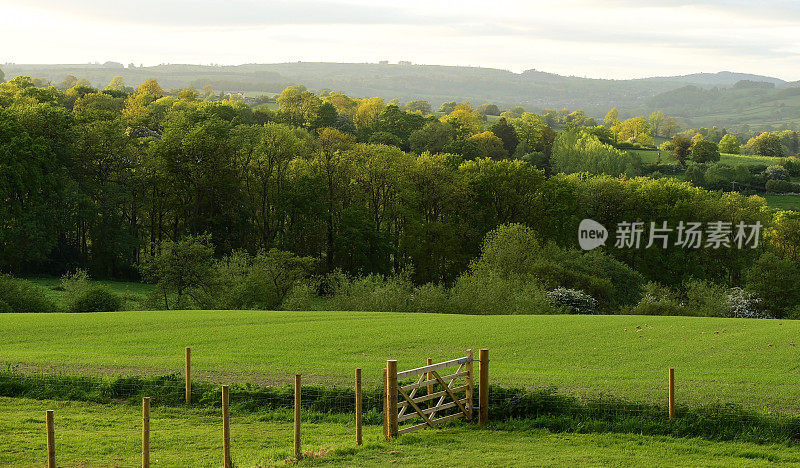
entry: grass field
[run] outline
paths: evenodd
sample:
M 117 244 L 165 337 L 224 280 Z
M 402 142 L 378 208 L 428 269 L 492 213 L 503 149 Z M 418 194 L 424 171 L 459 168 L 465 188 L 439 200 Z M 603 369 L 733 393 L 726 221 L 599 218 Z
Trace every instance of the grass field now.
M 377 386 L 386 359 L 397 359 L 402 370 L 424 364 L 426 356 L 439 360 L 462 356 L 465 348 L 491 348 L 491 382 L 508 386 L 558 386 L 561 391 L 581 395 L 613 394 L 638 401 L 663 401 L 667 367 L 675 367 L 678 392 L 682 403 L 736 402 L 756 410 L 786 410 L 800 412 L 797 388 L 800 375 L 796 342 L 800 337 L 800 322 L 792 321 L 638 316 L 477 316 L 357 312 L 175 311 L 80 314 L 0 315 L 0 357 L 5 364 L 20 365 L 20 370 L 96 374 L 162 374 L 182 371 L 184 346 L 193 346 L 193 363 L 197 377 L 205 380 L 268 383 L 286 382 L 299 371 L 307 381 L 349 385 L 354 367 L 363 367 L 366 385 Z
M 596 434 L 554 433 L 544 430 L 509 429 L 509 424 L 489 425 L 485 430 L 461 423 L 449 427 L 406 435 L 391 444 L 382 440 L 380 426 L 365 426 L 364 446 L 356 447 L 352 422 L 347 419 L 303 422 L 303 451 L 323 456 L 306 458 L 299 465 L 355 466 L 426 466 L 444 464 L 452 466 L 764 466 L 777 464 L 800 466 L 800 446 L 762 445 L 732 442 L 713 442 L 695 439 L 644 436 L 633 434 Z M 45 459 L 44 412 L 49 408 L 55 410 L 56 457 L 60 466 L 135 466 L 140 463 L 141 408 L 134 405 L 110 405 L 0 398 L 0 435 L 0 465 L 12 467 L 42 466 Z M 153 407 L 151 415 L 151 462 L 153 466 L 220 466 L 222 458 L 221 439 L 221 417 L 218 410 L 194 410 Z M 236 467 L 290 465 L 292 438 L 290 418 L 267 414 L 233 414 L 231 418 L 231 454 Z
M 124 308 L 128 310 L 132 310 L 139 307 L 146 297 L 148 293 L 154 286 L 149 284 L 137 282 L 111 281 L 92 280 L 91 283 L 105 286 L 124 299 Z M 64 291 L 59 278 L 29 278 L 28 280 L 46 289 L 48 297 L 53 300 L 56 304 L 62 307 L 66 307 L 66 300 Z
M 762 196 L 766 199 L 768 206 L 785 210 L 792 210 L 796 211 L 800 210 L 800 195 L 790 194 L 766 194 Z
M 767 156 L 749 155 L 741 155 L 723 153 L 719 162 L 733 166 L 740 165 L 776 165 L 782 158 L 771 157 Z M 657 163 L 659 150 L 628 150 L 629 153 L 638 155 L 644 163 Z M 677 162 L 668 151 L 661 151 L 661 164 L 673 164 Z

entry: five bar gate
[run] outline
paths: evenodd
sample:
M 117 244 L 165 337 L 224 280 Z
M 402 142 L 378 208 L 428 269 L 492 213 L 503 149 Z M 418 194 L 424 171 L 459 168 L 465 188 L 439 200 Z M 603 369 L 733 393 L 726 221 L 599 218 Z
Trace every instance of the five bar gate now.
M 425 366 L 404 371 L 397 372 L 397 360 L 387 360 L 384 385 L 385 389 L 384 432 L 387 438 L 429 427 L 434 427 L 448 421 L 463 418 L 470 421 L 476 408 L 473 404 L 473 356 L 471 350 L 467 350 L 466 356 L 435 364 L 430 363 Z M 479 369 L 479 424 L 488 420 L 488 350 L 482 348 L 480 352 Z M 398 382 L 415 376 L 415 382 L 401 385 Z M 418 423 L 399 428 L 400 423 L 413 420 Z M 440 371 L 458 366 L 455 370 L 442 376 Z

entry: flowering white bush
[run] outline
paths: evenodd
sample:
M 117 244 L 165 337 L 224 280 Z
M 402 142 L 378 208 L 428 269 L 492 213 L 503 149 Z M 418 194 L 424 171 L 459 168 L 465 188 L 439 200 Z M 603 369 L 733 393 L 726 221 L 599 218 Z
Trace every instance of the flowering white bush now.
M 560 287 L 546 293 L 548 298 L 553 305 L 566 307 L 569 314 L 596 314 L 595 310 L 597 302 L 593 297 L 581 291 Z
M 761 299 L 757 298 L 751 293 L 746 291 L 738 287 L 731 288 L 726 298 L 726 317 L 735 318 L 773 318 L 760 308 Z

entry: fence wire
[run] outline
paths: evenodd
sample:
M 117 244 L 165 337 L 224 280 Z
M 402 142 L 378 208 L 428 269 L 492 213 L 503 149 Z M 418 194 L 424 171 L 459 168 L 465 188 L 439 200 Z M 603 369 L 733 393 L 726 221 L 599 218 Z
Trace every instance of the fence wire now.
M 129 375 L 122 377 L 79 376 L 42 369 L 0 372 L 0 397 L 6 406 L 23 405 L 27 417 L 2 421 L 0 433 L 12 459 L 31 460 L 39 464 L 46 460 L 45 409 L 55 409 L 55 427 L 58 464 L 67 466 L 98 465 L 138 465 L 141 456 L 142 418 L 141 397 L 150 396 L 150 457 L 152 465 L 221 466 L 223 462 L 222 385 L 218 382 L 192 381 L 191 404 L 185 404 L 185 382 L 182 373 L 161 376 Z M 533 426 L 565 431 L 650 431 L 689 435 L 734 439 L 743 431 L 757 432 L 776 431 L 798 426 L 800 406 L 794 381 L 785 375 L 759 381 L 744 381 L 733 371 L 717 376 L 678 367 L 675 371 L 675 423 L 668 422 L 669 394 L 667 369 L 639 369 L 635 372 L 608 372 L 600 379 L 592 369 L 577 368 L 553 378 L 551 368 L 528 368 L 527 372 L 536 376 L 524 385 L 514 385 L 513 379 L 490 374 L 489 421 L 527 421 Z M 269 386 L 245 379 L 229 383 L 231 457 L 235 466 L 267 466 L 293 457 L 294 388 L 292 375 L 273 379 Z M 301 386 L 303 452 L 309 457 L 335 446 L 355 446 L 355 385 L 322 385 L 314 383 Z M 363 423 L 375 441 L 382 433 L 384 398 L 382 372 L 364 372 L 362 383 Z M 478 366 L 475 362 L 473 407 L 478 403 Z M 437 412 L 437 417 L 456 413 L 458 407 Z M 422 422 L 419 418 L 401 422 L 400 428 Z M 414 384 L 417 379 L 403 379 L 398 385 Z M 421 387 L 416 396 L 427 395 L 428 387 Z M 353 381 L 353 376 L 340 376 L 339 382 Z M 681 434 L 680 423 L 692 428 Z

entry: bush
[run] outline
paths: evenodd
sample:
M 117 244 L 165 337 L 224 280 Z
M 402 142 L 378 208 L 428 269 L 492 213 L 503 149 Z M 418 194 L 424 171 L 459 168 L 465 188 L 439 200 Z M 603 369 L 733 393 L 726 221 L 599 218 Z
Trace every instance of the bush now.
M 726 298 L 726 309 L 725 316 L 731 318 L 757 318 L 768 319 L 773 317 L 763 311 L 760 306 L 761 300 L 757 298 L 752 294 L 740 288 L 736 287 L 731 289 Z
M 451 309 L 454 313 L 476 315 L 552 314 L 561 313 L 560 309 L 552 305 L 542 287 L 531 279 L 519 276 L 509 276 L 503 277 L 493 272 L 477 274 L 466 274 L 459 278 L 450 292 Z
M 547 293 L 547 297 L 555 307 L 563 307 L 571 314 L 586 314 L 591 315 L 596 313 L 596 308 L 597 302 L 595 299 L 581 291 L 564 288 L 558 288 Z
M 800 191 L 800 186 L 796 183 L 784 180 L 776 180 L 772 179 L 767 181 L 765 185 L 765 189 L 769 192 L 782 193 L 795 193 Z
M 69 308 L 69 312 L 78 313 L 101 312 L 108 312 L 117 311 L 122 309 L 122 299 L 104 286 L 98 285 L 89 288 L 79 297 L 75 301 Z
M 17 313 L 43 313 L 58 312 L 58 308 L 56 304 L 47 297 L 47 293 L 45 289 L 28 281 L 17 279 L 6 275 L 0 276 L 0 302 L 4 303 L 9 307 L 2 309 Z
M 316 288 L 312 285 L 306 282 L 301 282 L 294 285 L 289 291 L 281 304 L 281 310 L 288 310 L 301 311 L 316 310 L 315 303 L 317 297 L 316 292 Z
M 10 305 L 3 301 L 0 301 L 0 314 L 5 313 L 13 313 L 13 311 Z
M 779 180 L 788 181 L 790 180 L 790 176 L 788 171 L 785 167 L 777 165 L 773 165 L 766 168 L 764 172 L 765 177 L 769 180 Z

